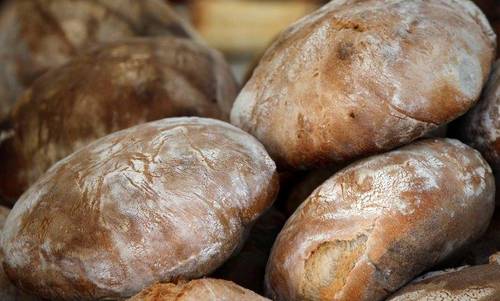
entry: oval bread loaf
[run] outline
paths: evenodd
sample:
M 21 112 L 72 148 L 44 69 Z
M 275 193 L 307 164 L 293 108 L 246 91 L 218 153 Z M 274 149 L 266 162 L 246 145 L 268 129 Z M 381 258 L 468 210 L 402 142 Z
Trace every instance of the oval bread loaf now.
M 228 120 L 229 112 L 237 92 L 237 85 L 229 67 L 220 53 L 187 39 L 165 37 L 161 38 L 139 38 L 104 45 L 75 58 L 63 66 L 52 70 L 35 81 L 31 88 L 26 91 L 7 118 L 0 126 L 0 159 L 3 163 L 0 169 L 0 195 L 12 202 L 53 164 L 88 143 L 109 133 L 149 121 L 176 116 L 201 116 Z
M 164 0 L 92 0 L 9 0 L 3 5 L 0 16 L 0 120 L 5 116 L 16 99 L 31 82 L 44 72 L 51 68 L 62 65 L 84 48 L 97 43 L 114 41 L 132 36 L 147 36 L 170 35 L 185 37 L 194 36 L 191 29 L 170 9 Z
M 271 301 L 269 299 L 262 297 L 251 291 L 241 287 L 229 281 L 214 279 L 201 279 L 197 280 L 193 280 L 187 283 L 183 282 L 175 284 L 171 283 L 163 284 L 157 284 L 143 291 L 137 295 L 127 300 L 130 301 L 267 301 Z
M 406 144 L 465 113 L 477 101 L 495 55 L 496 37 L 484 14 L 469 0 L 390 1 L 380 0 L 332 0 L 318 11 L 300 20 L 285 31 L 267 51 L 235 102 L 231 115 L 231 122 L 259 139 L 279 165 L 291 168 L 306 168 L 346 161 Z
M 286 223 L 275 243 L 267 266 L 266 283 L 270 297 L 274 300 L 325 300 L 374 301 L 383 299 L 422 272 L 452 255 L 479 237 L 486 229 L 493 213 L 495 188 L 491 169 L 478 152 L 456 140 L 446 139 L 431 139 L 421 141 L 388 153 L 361 160 L 338 172 L 315 190 Z
M 15 205 L 5 224 L 2 241 L 2 248 L 5 255 L 4 267 L 10 279 L 19 287 L 47 299 L 81 300 L 114 299 L 129 297 L 155 282 L 197 278 L 212 272 L 240 248 L 250 226 L 272 203 L 278 188 L 278 178 L 275 165 L 259 142 L 248 134 L 224 122 L 200 118 L 171 118 L 145 124 L 111 134 L 81 149 L 57 163 L 26 192 Z
M 500 265 L 490 264 L 463 268 L 452 271 L 435 272 L 425 275 L 420 279 L 418 279 L 407 285 L 393 296 L 386 301 L 390 301 L 467 301 L 491 301 L 500 300 Z

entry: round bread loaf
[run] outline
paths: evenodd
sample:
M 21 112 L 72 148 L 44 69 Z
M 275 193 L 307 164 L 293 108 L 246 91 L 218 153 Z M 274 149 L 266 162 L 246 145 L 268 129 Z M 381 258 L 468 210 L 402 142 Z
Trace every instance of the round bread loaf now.
M 492 167 L 495 173 L 500 173 L 500 60 L 494 64 L 490 78 L 483 92 L 482 97 L 478 104 L 471 110 L 467 114 L 460 125 L 461 129 L 461 137 L 466 143 L 479 150 Z
M 495 188 L 491 169 L 478 152 L 456 140 L 444 139 L 431 139 L 421 141 L 388 153 L 371 157 L 353 164 L 337 173 L 316 189 L 288 220 L 273 246 L 266 273 L 266 287 L 272 300 L 324 300 L 375 301 L 383 299 L 422 272 L 440 262 L 476 239 L 485 231 L 493 213 Z
M 36 301 L 40 299 L 26 294 L 17 289 L 9 280 L 6 275 L 1 264 L 0 265 L 0 300 L 5 301 Z M 9 209 L 3 206 L 0 206 L 0 229 L 3 229 L 4 224 L 7 217 L 10 211 Z M 0 251 L 0 264 L 3 260 L 3 255 Z
M 200 279 L 187 282 L 182 282 L 175 284 L 171 283 L 163 284 L 156 284 L 151 287 L 146 289 L 137 295 L 129 299 L 129 301 L 267 301 L 271 301 L 269 299 L 262 297 L 251 291 L 243 288 L 229 281 L 214 279 Z
M 259 142 L 248 134 L 226 123 L 210 119 L 188 118 L 171 118 L 145 124 L 111 134 L 81 149 L 57 163 L 23 194 L 12 210 L 4 227 L 2 246 L 5 256 L 4 267 L 9 278 L 19 287 L 47 299 L 79 300 L 114 299 L 132 296 L 155 282 L 197 278 L 212 272 L 240 248 L 250 226 L 272 203 L 277 192 L 278 178 L 275 165 Z
M 229 112 L 237 92 L 237 85 L 229 66 L 218 52 L 187 39 L 166 37 L 162 38 L 140 38 L 104 45 L 75 58 L 63 66 L 52 70 L 36 80 L 16 104 L 11 113 L 0 126 L 0 159 L 3 163 L 0 169 L 0 194 L 12 203 L 53 164 L 86 144 L 109 133 L 149 121 L 176 116 L 201 116 L 229 120 Z
M 0 121 L 7 113 L 19 94 L 36 78 L 49 69 L 63 64 L 85 47 L 97 43 L 117 40 L 133 36 L 144 36 L 173 35 L 183 37 L 189 37 L 193 36 L 192 30 L 177 17 L 163 0 L 43 0 L 10 0 L 5 3 L 0 14 Z
M 391 301 L 487 301 L 491 301 L 500 300 L 500 265 L 491 264 L 477 266 L 460 268 L 456 270 L 429 273 L 407 285 L 393 296 L 386 300 Z
M 302 19 L 286 30 L 266 52 L 252 76 L 236 100 L 231 113 L 231 122 L 259 139 L 279 165 L 291 168 L 304 168 L 341 162 L 405 144 L 450 121 L 466 112 L 478 98 L 495 55 L 496 37 L 483 13 L 469 0 L 390 1 L 380 0 L 339 0 L 330 2 L 316 12 Z

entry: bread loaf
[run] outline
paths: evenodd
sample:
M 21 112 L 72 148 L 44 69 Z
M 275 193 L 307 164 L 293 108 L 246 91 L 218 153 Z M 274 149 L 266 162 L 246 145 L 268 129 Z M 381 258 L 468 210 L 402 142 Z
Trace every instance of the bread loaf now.
M 5 274 L 2 265 L 0 264 L 0 300 L 5 301 L 35 301 L 40 300 L 33 296 L 28 295 L 24 293 L 15 287 L 9 280 Z M 7 207 L 0 206 L 0 229 L 3 229 L 4 224 L 7 217 L 10 211 Z M 0 251 L 0 263 L 3 261 L 3 255 Z
M 128 37 L 141 36 L 173 35 L 183 37 L 189 37 L 193 36 L 192 30 L 177 17 L 163 0 L 92 0 L 9 0 L 3 5 L 0 16 L 0 120 L 7 112 L 19 94 L 36 78 L 50 68 L 58 66 L 66 62 L 82 49 L 96 43 L 114 41 Z
M 465 117 L 460 125 L 461 131 L 461 137 L 466 143 L 479 150 L 490 164 L 496 174 L 500 173 L 500 60 L 494 64 L 491 75 L 484 90 L 480 101 Z
M 26 91 L 0 128 L 0 159 L 2 163 L 0 170 L 0 194 L 12 202 L 31 184 L 53 164 L 88 143 L 109 133 L 142 123 L 167 117 L 196 115 L 228 120 L 231 106 L 237 92 L 237 85 L 229 67 L 222 56 L 217 52 L 186 39 L 167 37 L 151 39 L 136 39 L 108 44 L 89 51 L 61 67 L 54 69 L 35 81 L 30 89 Z
M 456 140 L 446 139 L 431 139 L 421 141 L 388 153 L 361 160 L 338 172 L 315 190 L 286 223 L 275 243 L 267 266 L 266 284 L 270 297 L 274 300 L 324 300 L 375 301 L 383 299 L 422 272 L 452 255 L 479 237 L 486 229 L 493 213 L 495 187 L 491 169 L 478 152 Z
M 127 300 L 130 301 L 261 301 L 270 300 L 260 296 L 249 290 L 243 288 L 229 281 L 214 279 L 202 279 L 191 281 L 187 283 L 183 282 L 176 284 L 171 283 L 163 284 L 157 284 L 143 291 L 137 295 Z
M 5 256 L 4 267 L 9 278 L 19 287 L 47 299 L 74 300 L 118 299 L 131 296 L 155 282 L 197 278 L 211 273 L 239 249 L 250 226 L 272 203 L 276 194 L 278 181 L 275 165 L 259 142 L 248 134 L 226 123 L 212 119 L 194 118 L 172 118 L 144 124 L 106 136 L 79 150 L 57 163 L 23 194 L 12 210 L 4 227 L 2 246 Z
M 434 272 L 414 281 L 406 286 L 389 299 L 387 301 L 450 301 L 465 300 L 474 301 L 491 301 L 500 300 L 500 265 L 484 265 L 462 268 L 454 271 Z
M 257 137 L 280 165 L 293 168 L 304 168 L 344 161 L 403 145 L 450 121 L 466 112 L 478 98 L 489 73 L 496 47 L 496 37 L 483 13 L 469 0 L 390 1 L 380 0 L 346 0 L 329 2 L 321 9 L 297 22 L 282 33 L 267 51 L 235 102 L 231 115 L 231 122 Z

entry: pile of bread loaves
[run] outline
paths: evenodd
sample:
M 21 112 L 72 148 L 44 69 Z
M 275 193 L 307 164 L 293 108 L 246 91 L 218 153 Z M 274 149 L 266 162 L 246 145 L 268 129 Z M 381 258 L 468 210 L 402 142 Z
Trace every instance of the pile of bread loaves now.
M 500 62 L 495 64 L 497 38 L 483 12 L 469 0 L 334 0 L 288 27 L 270 46 L 241 92 L 223 55 L 210 48 L 161 0 L 13 0 L 4 2 L 0 14 L 0 200 L 6 207 L 0 210 L 1 241 L 0 300 L 194 300 L 270 300 L 286 301 L 367 300 L 500 300 L 500 214 L 495 215 L 495 175 L 500 179 Z

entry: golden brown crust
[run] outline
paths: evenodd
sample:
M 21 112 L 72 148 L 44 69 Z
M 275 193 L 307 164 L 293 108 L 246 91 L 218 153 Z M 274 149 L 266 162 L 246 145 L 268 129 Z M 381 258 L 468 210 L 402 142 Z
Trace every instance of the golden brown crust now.
M 461 268 L 454 271 L 434 272 L 414 281 L 406 286 L 391 297 L 387 301 L 459 301 L 463 300 L 474 301 L 493 301 L 500 300 L 500 265 L 484 265 Z
M 113 298 L 129 297 L 155 282 L 197 278 L 212 272 L 239 249 L 250 226 L 272 203 L 278 188 L 278 179 L 275 165 L 259 142 L 248 134 L 224 122 L 202 118 L 171 118 L 141 125 L 109 135 L 81 149 L 57 163 L 23 194 L 12 210 L 5 225 L 3 236 L 4 267 L 9 277 L 20 287 L 48 299 L 93 300 L 106 297 Z
M 104 45 L 79 56 L 63 66 L 50 71 L 35 81 L 31 88 L 27 90 L 0 127 L 0 160 L 5 163 L 0 170 L 0 194 L 14 202 L 18 196 L 53 164 L 88 143 L 109 133 L 149 121 L 178 116 L 201 116 L 228 120 L 231 106 L 237 92 L 237 85 L 229 66 L 218 52 L 187 39 L 165 37 L 161 38 L 139 38 Z
M 336 0 L 328 3 L 323 8 L 299 21 L 286 30 L 268 50 L 235 102 L 231 116 L 232 123 L 256 136 L 280 165 L 296 168 L 303 168 L 340 162 L 405 144 L 466 112 L 475 102 L 488 75 L 496 47 L 496 38 L 487 20 L 477 7 L 468 0 L 394 1 L 372 0 Z
M 431 139 L 418 142 L 391 152 L 359 161 L 340 171 L 316 189 L 287 222 L 275 243 L 268 264 L 266 275 L 266 285 L 273 300 L 350 300 L 381 300 L 420 273 L 451 255 L 476 239 L 485 231 L 493 213 L 495 187 L 491 169 L 478 152 L 456 140 L 446 139 Z
M 249 290 L 243 288 L 229 281 L 214 279 L 200 279 L 187 282 L 180 282 L 176 284 L 171 283 L 163 284 L 157 284 L 143 291 L 137 295 L 129 299 L 129 301 L 265 301 L 269 299 L 260 296 Z
M 97 43 L 114 41 L 132 36 L 153 36 L 164 35 L 184 37 L 190 37 L 194 36 L 191 29 L 176 16 L 166 3 L 160 0 L 11 0 L 2 10 L 0 17 L 0 120 L 4 117 L 19 94 L 36 78 L 50 68 L 59 66 L 67 61 L 82 49 Z

